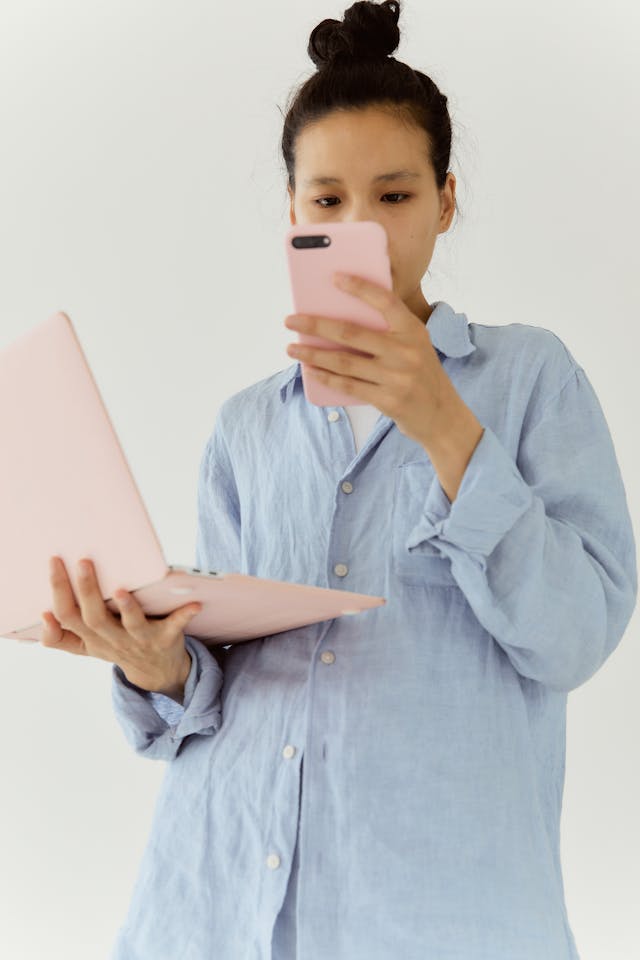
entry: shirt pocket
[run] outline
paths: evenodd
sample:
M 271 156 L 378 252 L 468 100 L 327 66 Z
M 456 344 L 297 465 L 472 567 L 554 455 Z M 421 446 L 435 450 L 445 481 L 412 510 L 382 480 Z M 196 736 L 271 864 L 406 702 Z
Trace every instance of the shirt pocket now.
M 396 474 L 392 514 L 392 571 L 404 583 L 427 586 L 458 587 L 457 583 L 451 572 L 451 560 L 441 554 L 431 539 L 410 551 L 405 544 L 409 535 L 422 516 L 423 507 L 431 484 L 437 476 L 429 459 L 425 458 L 400 464 L 396 468 Z

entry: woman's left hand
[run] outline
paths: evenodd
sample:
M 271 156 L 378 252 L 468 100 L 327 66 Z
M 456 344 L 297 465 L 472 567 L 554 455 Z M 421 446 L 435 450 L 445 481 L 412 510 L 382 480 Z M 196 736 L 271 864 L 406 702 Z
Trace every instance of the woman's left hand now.
M 371 404 L 393 420 L 401 432 L 424 446 L 442 431 L 451 411 L 458 409 L 463 402 L 445 371 L 431 341 L 428 328 L 394 292 L 361 277 L 350 276 L 343 282 L 339 282 L 336 275 L 335 286 L 363 300 L 382 313 L 390 328 L 386 331 L 377 331 L 351 321 L 313 315 L 292 315 L 285 320 L 285 326 L 303 333 L 324 338 L 365 352 L 368 356 L 296 343 L 287 346 L 287 353 L 306 364 L 318 380 L 339 391 Z

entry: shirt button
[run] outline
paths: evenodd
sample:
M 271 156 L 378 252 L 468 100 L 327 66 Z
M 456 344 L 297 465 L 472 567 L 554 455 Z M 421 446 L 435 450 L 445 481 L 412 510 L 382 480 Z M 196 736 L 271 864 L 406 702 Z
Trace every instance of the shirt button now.
M 276 854 L 270 854 L 267 858 L 266 862 L 268 867 L 271 869 L 277 869 L 280 865 L 280 857 Z
M 335 654 L 331 651 L 323 651 L 320 658 L 324 664 L 331 664 L 335 662 Z
M 341 485 L 341 489 L 346 493 L 350 493 L 353 491 L 353 487 L 351 483 L 348 481 L 344 481 Z
M 338 420 L 340 415 L 338 411 L 332 411 L 328 413 L 327 418 L 329 422 L 334 422 Z
M 286 745 L 282 752 L 285 759 L 289 759 L 293 757 L 296 751 L 294 746 L 290 745 Z
M 334 566 L 334 570 L 335 574 L 342 577 L 346 575 L 348 571 L 347 565 L 339 563 Z

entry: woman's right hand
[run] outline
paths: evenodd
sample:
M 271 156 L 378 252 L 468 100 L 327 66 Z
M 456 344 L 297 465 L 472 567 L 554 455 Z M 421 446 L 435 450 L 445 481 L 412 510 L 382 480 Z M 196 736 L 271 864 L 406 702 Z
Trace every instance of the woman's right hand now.
M 202 605 L 191 603 L 162 618 L 147 619 L 138 601 L 125 590 L 117 590 L 113 596 L 121 611 L 119 619 L 107 608 L 100 591 L 92 562 L 88 559 L 86 571 L 82 569 L 83 560 L 78 565 L 78 603 L 63 560 L 58 557 L 50 557 L 50 580 L 53 598 L 53 616 L 48 610 L 42 614 L 43 626 L 42 645 L 78 655 L 92 656 L 114 663 L 120 667 L 129 682 L 143 689 L 161 691 L 180 686 L 188 675 L 191 659 L 184 643 L 184 629 Z

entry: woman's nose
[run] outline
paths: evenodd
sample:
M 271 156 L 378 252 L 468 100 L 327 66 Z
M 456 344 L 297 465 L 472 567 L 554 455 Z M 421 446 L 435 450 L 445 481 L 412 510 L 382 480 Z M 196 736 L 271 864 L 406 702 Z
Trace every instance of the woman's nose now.
M 375 221 L 376 219 L 371 210 L 365 205 L 358 206 L 352 206 L 349 210 L 345 212 L 341 220 L 345 222 Z

